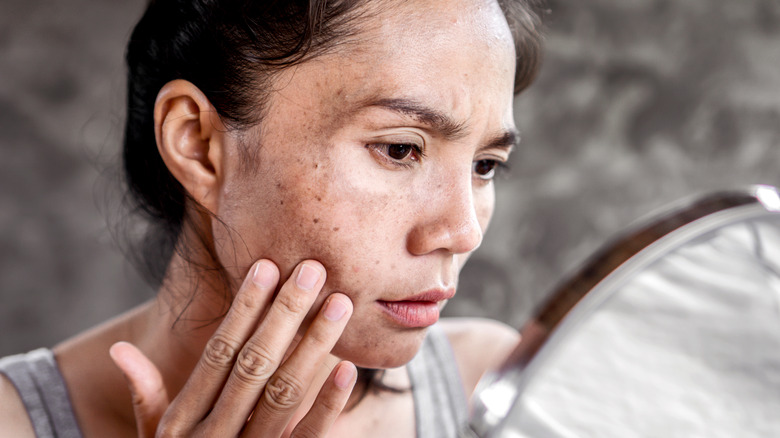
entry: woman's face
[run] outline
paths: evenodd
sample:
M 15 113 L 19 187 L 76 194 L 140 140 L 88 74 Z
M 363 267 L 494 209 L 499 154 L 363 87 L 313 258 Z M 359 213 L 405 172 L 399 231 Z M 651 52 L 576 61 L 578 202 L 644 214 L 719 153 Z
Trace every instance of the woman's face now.
M 496 2 L 486 0 L 433 0 L 391 4 L 363 21 L 356 39 L 333 52 L 289 69 L 276 77 L 269 105 L 261 124 L 242 133 L 228 134 L 223 179 L 216 213 L 228 226 L 214 225 L 217 252 L 222 264 L 239 279 L 256 259 L 267 258 L 277 263 L 285 279 L 300 260 L 315 259 L 323 263 L 329 275 L 320 299 L 337 290 L 352 298 L 355 311 L 333 354 L 366 367 L 393 367 L 405 363 L 418 351 L 426 326 L 434 322 L 445 299 L 455 293 L 459 272 L 471 252 L 479 246 L 494 208 L 493 166 L 506 160 L 516 138 L 512 112 L 515 53 L 510 31 Z M 251 162 L 239 152 L 242 147 L 250 150 Z

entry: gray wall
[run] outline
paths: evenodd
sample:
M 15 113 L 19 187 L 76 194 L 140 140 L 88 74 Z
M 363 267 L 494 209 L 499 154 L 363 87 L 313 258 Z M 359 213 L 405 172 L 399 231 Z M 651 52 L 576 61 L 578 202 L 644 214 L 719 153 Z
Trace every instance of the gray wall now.
M 519 325 L 554 282 L 618 230 L 668 202 L 698 192 L 751 183 L 780 184 L 780 3 L 773 0 L 570 0 L 549 2 L 546 60 L 538 82 L 516 102 L 516 118 L 524 137 L 522 146 L 513 156 L 510 174 L 499 182 L 499 208 L 485 242 L 463 273 L 461 291 L 448 308 L 448 314 L 490 316 Z M 119 193 L 114 170 L 122 125 L 123 82 L 122 52 L 131 27 L 143 8 L 143 1 L 51 0 L 4 0 L 0 5 L 0 308 L 0 355 L 53 344 L 153 295 L 113 245 L 106 220 L 116 216 Z

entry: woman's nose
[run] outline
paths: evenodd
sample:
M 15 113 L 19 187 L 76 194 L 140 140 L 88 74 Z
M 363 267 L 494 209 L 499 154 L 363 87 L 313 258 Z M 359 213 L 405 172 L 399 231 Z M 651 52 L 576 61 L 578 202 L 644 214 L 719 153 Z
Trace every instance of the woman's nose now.
M 407 244 L 409 252 L 415 255 L 423 255 L 439 250 L 444 250 L 452 254 L 468 253 L 476 249 L 482 243 L 483 231 L 480 225 L 470 178 L 467 183 L 462 181 L 456 186 L 450 186 L 437 191 L 419 208 L 421 212 L 408 236 Z

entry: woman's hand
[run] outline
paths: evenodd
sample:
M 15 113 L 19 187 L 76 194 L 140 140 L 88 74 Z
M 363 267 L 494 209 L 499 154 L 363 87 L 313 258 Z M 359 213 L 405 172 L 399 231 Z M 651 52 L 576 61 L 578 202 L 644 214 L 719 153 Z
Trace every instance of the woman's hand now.
M 122 342 L 113 345 L 110 351 L 112 358 L 128 379 L 139 436 L 143 438 L 177 436 L 232 436 L 277 437 L 281 436 L 306 393 L 315 374 L 339 338 L 352 312 L 352 303 L 344 294 L 335 293 L 329 296 L 294 350 L 285 361 L 285 356 L 302 322 L 325 282 L 325 270 L 319 262 L 309 260 L 299 264 L 282 287 L 276 299 L 271 299 L 279 279 L 278 269 L 271 261 L 261 260 L 254 265 L 237 294 L 227 315 L 207 344 L 201 357 L 181 392 L 170 402 L 159 371 L 134 345 Z M 343 408 L 356 381 L 356 368 L 352 363 L 343 361 L 333 369 L 311 408 L 291 433 L 293 437 L 321 437 L 325 435 Z

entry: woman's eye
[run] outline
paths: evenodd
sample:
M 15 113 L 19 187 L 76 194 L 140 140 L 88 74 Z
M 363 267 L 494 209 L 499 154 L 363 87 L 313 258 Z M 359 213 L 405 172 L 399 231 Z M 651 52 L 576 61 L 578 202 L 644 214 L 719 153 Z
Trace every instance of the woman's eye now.
M 412 153 L 414 149 L 414 145 L 404 144 L 388 144 L 387 147 L 387 155 L 392 159 L 400 161 L 406 159 Z
M 377 154 L 377 157 L 392 165 L 405 167 L 410 166 L 416 162 L 420 161 L 424 156 L 422 148 L 412 143 L 380 143 L 376 144 L 367 144 L 366 147 L 373 152 Z
M 485 180 L 490 180 L 494 178 L 497 170 L 502 164 L 499 161 L 491 159 L 484 159 L 473 162 L 473 171 L 475 175 L 479 178 Z

